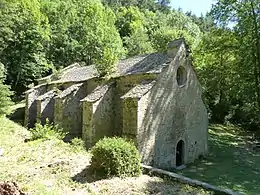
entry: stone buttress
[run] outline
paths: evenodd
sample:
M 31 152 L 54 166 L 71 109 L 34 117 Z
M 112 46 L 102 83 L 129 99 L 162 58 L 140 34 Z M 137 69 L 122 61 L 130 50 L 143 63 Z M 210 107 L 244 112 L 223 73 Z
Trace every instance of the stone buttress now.
M 83 117 L 82 136 L 88 148 L 94 145 L 101 138 L 110 136 L 114 135 L 114 130 L 115 109 L 113 101 L 113 96 L 115 88 L 114 82 L 109 82 L 111 83 L 104 84 L 97 87 L 87 96 L 81 100 L 83 111 Z

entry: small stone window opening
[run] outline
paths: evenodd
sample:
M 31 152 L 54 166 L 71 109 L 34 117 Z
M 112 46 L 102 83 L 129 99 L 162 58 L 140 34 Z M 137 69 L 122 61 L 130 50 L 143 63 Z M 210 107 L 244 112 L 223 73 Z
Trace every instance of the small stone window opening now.
M 177 143 L 176 152 L 176 165 L 177 167 L 183 165 L 184 163 L 184 142 L 185 141 L 181 140 Z
M 182 86 L 186 84 L 187 78 L 187 73 L 184 67 L 182 66 L 180 66 L 177 70 L 176 81 L 177 79 L 177 84 L 180 86 Z

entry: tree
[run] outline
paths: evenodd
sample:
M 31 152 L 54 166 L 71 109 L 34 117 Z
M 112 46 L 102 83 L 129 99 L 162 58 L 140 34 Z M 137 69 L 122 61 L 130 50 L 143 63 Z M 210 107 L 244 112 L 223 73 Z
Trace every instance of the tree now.
M 114 8 L 125 7 L 133 6 L 137 6 L 139 2 L 137 1 L 139 0 L 102 0 L 102 2 L 103 4 Z
M 226 118 L 230 114 L 234 112 L 232 105 L 236 105 L 236 103 L 240 95 L 239 89 L 240 85 L 240 78 L 237 72 L 237 59 L 238 41 L 236 36 L 231 30 L 227 29 L 220 29 L 215 27 L 208 32 L 204 33 L 200 42 L 196 48 L 193 53 L 193 62 L 196 68 L 201 83 L 203 87 L 203 92 L 205 101 L 211 114 L 211 119 L 216 122 L 225 122 Z
M 4 66 L 0 61 L 0 116 L 1 116 L 5 114 L 9 114 L 10 110 L 9 106 L 13 105 L 12 104 L 11 98 L 12 92 L 10 90 L 9 86 L 8 86 L 3 83 L 5 79 L 5 71 Z
M 153 17 L 153 21 L 151 23 L 154 25 L 148 25 L 148 32 L 151 32 L 150 35 L 153 45 L 153 47 L 157 49 L 158 50 L 165 50 L 168 42 L 181 37 L 185 38 L 192 50 L 197 44 L 199 39 L 200 39 L 201 33 L 199 28 L 190 18 L 186 16 L 181 12 L 176 12 L 174 10 L 167 14 L 163 14 L 159 12 L 157 12 L 155 17 Z
M 247 68 L 252 68 L 254 77 L 253 79 L 255 84 L 254 88 L 255 92 L 255 100 L 259 109 L 260 105 L 260 29 L 259 25 L 260 17 L 260 4 L 259 0 L 247 0 L 237 1 L 226 0 L 222 1 L 218 1 L 214 7 L 212 13 L 215 17 L 220 25 L 225 26 L 229 25 L 232 22 L 234 26 L 234 32 L 240 37 L 242 46 L 240 51 L 244 54 L 248 54 L 248 58 L 246 63 L 251 65 Z M 243 59 L 240 59 L 242 64 L 245 64 L 245 60 L 243 63 Z
M 240 46 L 237 52 L 237 58 L 239 66 L 238 65 L 236 69 L 237 73 L 242 80 L 240 86 L 239 91 L 241 91 L 240 104 L 237 114 L 237 118 L 243 116 L 241 121 L 245 122 L 249 125 L 257 126 L 260 122 L 259 114 L 260 112 L 260 29 L 259 25 L 260 21 L 260 13 L 259 15 L 260 5 L 259 0 L 244 0 L 240 1 L 224 0 L 219 0 L 213 8 L 211 13 L 214 17 L 217 22 L 218 26 L 225 28 L 233 25 L 232 29 L 238 38 L 239 40 Z
M 120 34 L 121 38 L 123 41 L 125 49 L 127 52 L 128 56 L 138 55 L 139 54 L 150 53 L 153 49 L 147 33 L 147 30 L 144 25 L 145 21 L 145 19 L 144 15 L 138 7 L 132 7 L 132 6 L 128 8 L 122 7 L 117 11 L 117 20 L 115 24 Z
M 195 14 L 190 11 L 188 12 L 186 12 L 185 15 L 192 19 L 193 22 L 198 25 L 202 33 L 203 32 L 207 32 L 211 30 L 214 26 L 214 20 L 212 16 L 208 13 L 206 13 L 205 17 L 202 13 L 199 17 L 195 15 Z
M 8 1 L 2 0 L 0 7 L 0 22 L 1 26 L 0 31 L 0 60 L 5 64 L 7 72 L 7 77 L 6 82 L 11 85 L 12 89 L 16 91 L 18 95 L 22 93 L 28 84 L 40 77 L 42 73 L 49 69 L 49 65 L 45 56 L 45 48 L 49 40 L 49 28 L 47 20 L 41 13 L 39 3 L 37 0 L 30 1 L 22 0 Z
M 57 67 L 70 65 L 71 63 L 78 62 L 84 62 L 88 65 L 92 64 L 96 64 L 98 69 L 104 74 L 112 70 L 113 65 L 123 53 L 122 42 L 114 24 L 115 22 L 115 15 L 110 9 L 103 6 L 100 1 L 82 1 L 78 0 L 74 1 L 70 0 L 65 1 L 61 0 L 49 1 L 51 0 L 45 0 L 42 5 L 43 12 L 47 15 L 51 28 L 51 43 L 48 54 L 48 57 Z

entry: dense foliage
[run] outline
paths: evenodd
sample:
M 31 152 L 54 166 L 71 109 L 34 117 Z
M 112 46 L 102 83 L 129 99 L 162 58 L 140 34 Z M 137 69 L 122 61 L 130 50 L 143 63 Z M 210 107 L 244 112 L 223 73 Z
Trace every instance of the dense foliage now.
M 21 94 L 23 87 L 34 81 L 34 79 L 41 76 L 48 68 L 48 64 L 46 56 L 46 49 L 50 34 L 47 18 L 40 12 L 40 6 L 38 0 L 30 1 L 25 1 L 21 0 L 11 1 L 4 0 L 0 2 L 0 61 L 6 66 L 7 74 L 7 83 L 11 85 L 13 90 Z
M 20 95 L 28 88 L 28 84 L 35 82 L 37 78 L 41 77 L 60 68 L 65 67 L 75 62 L 83 62 L 87 65 L 94 64 L 103 75 L 108 74 L 112 71 L 116 62 L 120 59 L 135 55 L 145 54 L 156 51 L 165 51 L 167 43 L 173 39 L 184 37 L 188 43 L 192 52 L 193 62 L 203 87 L 204 99 L 206 103 L 212 120 L 218 122 L 233 122 L 242 124 L 253 129 L 260 125 L 260 18 L 260 0 L 243 0 L 239 1 L 227 0 L 217 0 L 212 7 L 211 12 L 205 15 L 197 16 L 190 12 L 184 13 L 180 10 L 174 10 L 169 7 L 169 0 L 28 0 L 0 0 L 0 61 L 5 65 L 6 75 L 5 84 L 9 84 L 16 95 Z
M 91 150 L 92 155 L 91 162 L 91 168 L 99 173 L 104 174 L 108 176 L 116 176 L 123 177 L 132 176 L 136 176 L 140 175 L 141 171 L 141 161 L 140 156 L 138 151 L 133 143 L 128 142 L 122 138 L 112 137 L 114 138 L 104 138 L 96 143 L 94 147 Z
M 211 29 L 205 32 L 197 51 L 195 57 L 197 68 L 204 87 L 207 104 L 212 114 L 212 119 L 220 122 L 229 121 L 241 124 L 253 130 L 257 130 L 260 124 L 260 47 L 260 4 L 259 0 L 245 0 L 239 1 L 223 0 L 219 0 L 213 7 L 211 11 L 211 16 L 215 18 L 216 24 Z
M 0 117 L 5 114 L 9 114 L 10 110 L 10 106 L 13 104 L 11 100 L 12 91 L 11 93 L 10 89 L 9 86 L 8 86 L 4 84 L 5 76 L 5 71 L 4 66 L 0 61 Z

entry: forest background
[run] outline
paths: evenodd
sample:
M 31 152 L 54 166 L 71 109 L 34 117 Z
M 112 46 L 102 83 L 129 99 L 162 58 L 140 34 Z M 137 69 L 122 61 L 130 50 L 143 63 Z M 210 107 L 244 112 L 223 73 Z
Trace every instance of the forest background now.
M 109 74 L 118 60 L 136 55 L 146 54 L 157 51 L 165 51 L 167 43 L 172 40 L 183 37 L 190 46 L 193 64 L 203 88 L 203 97 L 208 109 L 210 121 L 220 123 L 234 123 L 242 126 L 247 129 L 257 131 L 260 123 L 260 0 L 217 0 L 206 15 L 197 16 L 191 12 L 184 13 L 181 9 L 175 10 L 170 8 L 170 0 L 45 0 L 0 0 L 0 115 L 8 112 L 7 106 L 22 97 L 25 91 L 38 79 L 76 62 L 84 63 L 86 65 L 96 64 L 99 71 L 103 74 Z

